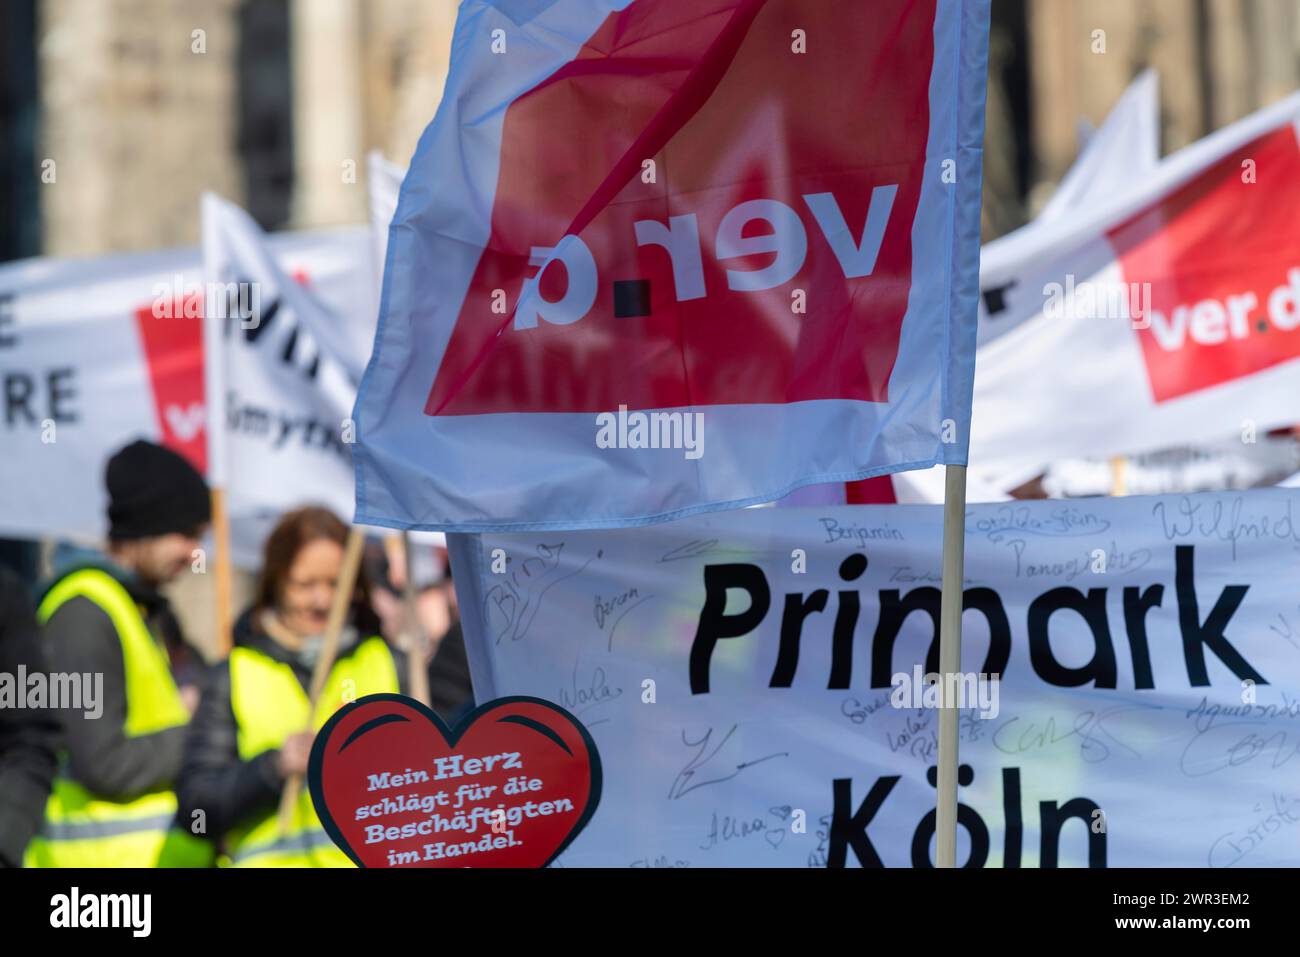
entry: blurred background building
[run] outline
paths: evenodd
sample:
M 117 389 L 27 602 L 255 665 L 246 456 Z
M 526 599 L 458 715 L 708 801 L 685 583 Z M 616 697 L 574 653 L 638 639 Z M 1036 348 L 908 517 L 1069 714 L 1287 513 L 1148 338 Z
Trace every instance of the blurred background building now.
M 446 73 L 455 0 L 8 0 L 0 6 L 1 141 L 0 260 L 38 254 L 94 254 L 197 243 L 199 194 L 209 188 L 244 206 L 267 229 L 311 227 L 365 221 L 365 153 L 373 148 L 404 164 L 436 107 Z M 1099 122 L 1134 75 L 1148 65 L 1160 72 L 1164 151 L 1171 151 L 1300 87 L 1300 5 L 1293 0 L 993 0 L 985 204 L 986 239 L 1022 224 L 1043 201 L 1078 151 L 1078 121 Z

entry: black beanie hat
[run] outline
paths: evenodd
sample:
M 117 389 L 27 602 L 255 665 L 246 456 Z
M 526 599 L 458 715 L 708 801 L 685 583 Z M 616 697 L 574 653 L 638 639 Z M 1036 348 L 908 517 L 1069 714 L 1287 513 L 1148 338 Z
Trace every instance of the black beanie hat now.
M 109 497 L 109 538 L 115 540 L 139 539 L 173 533 L 187 533 L 210 521 L 211 509 L 209 489 L 202 475 L 182 456 L 171 450 L 147 441 L 135 441 L 111 456 L 106 469 L 106 484 Z

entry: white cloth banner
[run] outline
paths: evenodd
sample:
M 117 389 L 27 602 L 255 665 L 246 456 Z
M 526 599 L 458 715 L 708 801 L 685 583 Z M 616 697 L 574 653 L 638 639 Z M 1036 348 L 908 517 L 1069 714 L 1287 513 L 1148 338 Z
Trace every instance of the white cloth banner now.
M 30 259 L 0 266 L 0 436 L 7 453 L 0 457 L 0 535 L 95 541 L 106 531 L 103 470 L 110 454 L 135 438 L 146 438 L 176 449 L 207 472 L 207 450 L 202 323 L 204 300 L 202 261 L 198 248 L 83 259 Z M 285 275 L 297 278 L 323 306 L 332 332 L 347 343 L 348 365 L 358 371 L 365 363 L 373 330 L 373 281 L 369 265 L 368 231 L 362 226 L 256 238 Z M 285 493 L 308 494 L 318 480 L 301 459 L 295 462 L 269 454 L 234 476 L 239 510 L 232 512 L 234 557 L 242 564 L 256 563 L 262 515 L 285 504 Z M 307 364 L 307 338 L 288 346 L 298 322 L 284 309 L 267 321 L 257 346 L 232 350 L 230 378 L 237 383 L 250 379 L 276 382 L 287 349 L 298 369 Z M 274 415 L 265 422 L 273 446 L 297 392 L 271 399 L 244 396 L 244 407 L 260 404 Z M 352 474 L 345 462 L 326 500 L 344 516 L 351 515 Z M 335 437 L 350 408 L 350 393 L 340 397 L 343 413 L 330 419 Z M 260 291 L 263 315 L 275 300 L 270 286 Z M 250 409 L 241 421 L 251 425 L 259 417 Z
M 346 316 L 334 315 L 309 283 L 298 280 L 280 266 L 257 225 L 240 208 L 212 196 L 203 197 L 203 254 L 209 306 L 205 332 L 209 433 L 221 439 L 209 445 L 212 481 L 227 488 L 231 514 L 243 521 L 269 525 L 282 511 L 304 503 L 324 504 L 346 518 L 350 515 L 354 492 L 351 446 L 356 436 L 349 417 L 373 325 L 369 310 Z M 364 258 L 351 264 L 361 278 L 370 275 Z
M 942 509 L 931 506 L 863 506 L 824 509 L 759 509 L 708 515 L 644 529 L 450 537 L 477 698 L 532 694 L 564 705 L 588 726 L 600 752 L 604 772 L 602 801 L 590 823 L 558 860 L 565 866 L 910 866 L 932 860 L 937 716 L 915 679 L 936 666 Z M 973 674 L 1001 674 L 1000 684 L 979 684 L 961 718 L 958 859 L 993 866 L 1294 866 L 1300 841 L 1300 615 L 1293 573 L 1300 559 L 1300 492 L 1264 488 L 1243 493 L 978 505 L 968 508 L 963 668 Z
M 1011 235 L 984 248 L 980 279 L 985 292 L 1012 284 L 1003 297 L 1033 314 L 979 349 L 974 395 L 970 456 L 971 473 L 1005 489 L 1042 472 L 1045 464 L 1064 458 L 1099 458 L 1200 443 L 1300 422 L 1300 243 L 1293 225 L 1300 216 L 1299 93 L 1226 128 L 1165 159 L 1134 188 L 1077 216 L 1063 217 L 1028 235 Z

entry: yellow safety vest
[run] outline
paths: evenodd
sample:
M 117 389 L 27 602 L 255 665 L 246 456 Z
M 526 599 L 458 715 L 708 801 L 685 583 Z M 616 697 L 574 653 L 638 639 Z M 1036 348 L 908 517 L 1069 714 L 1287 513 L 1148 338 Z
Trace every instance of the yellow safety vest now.
M 121 801 L 98 797 L 61 770 L 52 787 L 41 831 L 27 847 L 23 863 L 29 867 L 138 867 L 207 866 L 215 854 L 210 843 L 173 826 L 178 802 L 172 789 L 159 789 Z M 60 580 L 47 592 L 36 613 L 42 626 L 67 600 L 86 597 L 109 616 L 122 645 L 127 711 L 124 732 L 129 738 L 147 735 L 188 723 L 190 717 L 173 679 L 166 654 L 149 631 L 140 609 L 126 590 L 112 575 L 102 569 L 88 568 L 73 572 Z
M 308 727 L 310 701 L 290 666 L 250 647 L 234 647 L 229 658 L 232 709 L 237 725 L 238 752 L 242 761 L 251 760 L 264 752 L 281 747 L 287 737 Z M 352 867 L 353 863 L 326 834 L 314 809 L 308 790 L 303 788 L 289 828 L 282 832 L 276 810 L 232 829 L 226 839 L 226 858 L 221 864 L 254 867 Z M 397 669 L 388 645 L 379 636 L 364 640 L 351 654 L 335 662 L 311 719 L 311 728 L 317 731 L 340 706 L 367 694 L 399 692 Z

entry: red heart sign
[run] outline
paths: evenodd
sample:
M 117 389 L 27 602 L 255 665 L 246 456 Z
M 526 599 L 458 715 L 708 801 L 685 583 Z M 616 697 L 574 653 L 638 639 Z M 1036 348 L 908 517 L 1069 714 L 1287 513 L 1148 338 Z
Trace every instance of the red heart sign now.
M 521 696 L 501 698 L 481 705 L 451 731 L 432 710 L 409 697 L 376 693 L 343 707 L 323 726 L 314 743 L 308 770 L 311 797 L 325 830 L 359 867 L 541 867 L 550 863 L 575 838 L 593 814 L 601 791 L 601 765 L 595 744 L 582 724 L 567 711 L 542 699 Z

